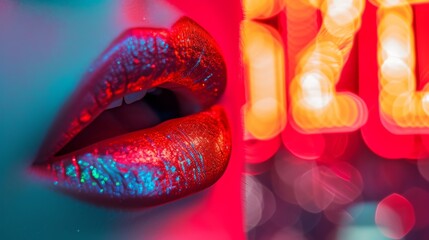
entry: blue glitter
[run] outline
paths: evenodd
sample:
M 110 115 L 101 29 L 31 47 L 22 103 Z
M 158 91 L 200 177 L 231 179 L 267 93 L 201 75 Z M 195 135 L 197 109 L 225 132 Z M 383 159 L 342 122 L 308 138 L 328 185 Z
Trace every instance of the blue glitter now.
M 93 178 L 98 179 L 100 175 L 98 174 L 96 169 L 94 169 L 93 168 L 92 173 Z
M 67 166 L 66 170 L 66 174 L 69 176 L 74 177 L 78 174 L 76 174 L 76 169 L 74 165 L 71 165 Z
M 186 173 L 186 168 L 185 170 L 184 162 L 180 160 L 180 163 L 183 173 Z
M 159 176 L 166 173 L 158 168 L 153 166 L 126 164 L 121 164 L 113 161 L 111 156 L 95 156 L 86 154 L 78 163 L 80 167 L 80 179 L 76 173 L 76 168 L 71 161 L 67 161 L 65 167 L 67 174 L 63 175 L 62 166 L 58 163 L 53 163 L 52 166 L 56 171 L 59 180 L 56 185 L 60 185 L 67 188 L 78 188 L 80 192 L 94 193 L 118 197 L 126 195 L 143 196 L 151 196 L 161 194 L 166 190 L 170 193 L 172 183 L 168 186 L 159 184 Z M 127 172 L 123 173 L 118 169 L 127 169 Z M 169 169 L 176 171 L 175 167 Z
M 210 73 L 206 78 L 205 77 L 203 81 L 206 82 L 213 76 L 213 73 Z
M 199 65 L 200 67 L 201 60 L 204 55 L 205 51 L 205 49 L 202 49 L 202 50 L 194 65 L 192 66 L 188 72 L 183 75 L 183 77 L 189 77 L 195 70 Z

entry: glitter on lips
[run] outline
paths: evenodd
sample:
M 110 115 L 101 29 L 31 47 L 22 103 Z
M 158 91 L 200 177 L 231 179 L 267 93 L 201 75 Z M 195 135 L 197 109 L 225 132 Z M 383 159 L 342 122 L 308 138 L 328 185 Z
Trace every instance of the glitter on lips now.
M 165 203 L 205 189 L 215 183 L 225 171 L 231 153 L 231 137 L 227 118 L 221 106 L 213 106 L 222 95 L 226 86 L 226 67 L 222 56 L 215 42 L 204 29 L 191 20 L 184 17 L 174 24 L 171 29 L 133 29 L 124 33 L 104 52 L 91 68 L 83 83 L 63 109 L 52 127 L 40 152 L 38 159 L 32 169 L 57 189 L 84 199 L 102 204 L 123 207 L 145 207 Z M 185 106 L 184 114 L 191 115 L 162 122 L 155 127 L 134 131 L 101 141 L 65 155 L 55 155 L 68 143 L 97 117 L 111 102 L 128 94 L 157 87 L 165 88 L 185 97 L 190 106 Z
M 55 186 L 67 191 L 82 193 L 94 200 L 103 195 L 108 197 L 113 203 L 118 202 L 125 203 L 129 206 L 150 206 L 175 199 L 203 189 L 211 185 L 220 177 L 219 172 L 225 171 L 226 163 L 221 160 L 229 157 L 231 140 L 229 134 L 223 134 L 230 131 L 223 111 L 220 107 L 215 106 L 210 109 L 190 117 L 178 118 L 179 124 L 172 121 L 166 121 L 153 128 L 133 132 L 129 140 L 124 141 L 121 136 L 113 139 L 103 141 L 63 157 L 45 166 Z M 199 138 L 195 135 L 210 136 L 209 138 Z M 117 149 L 113 153 L 111 149 Z

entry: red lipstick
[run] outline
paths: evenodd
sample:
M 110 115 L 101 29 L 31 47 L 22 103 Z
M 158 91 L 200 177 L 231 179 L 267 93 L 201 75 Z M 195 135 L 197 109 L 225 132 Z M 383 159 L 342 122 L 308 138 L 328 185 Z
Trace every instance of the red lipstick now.
M 33 168 L 43 178 L 61 190 L 84 199 L 96 201 L 102 204 L 125 207 L 141 207 L 161 204 L 199 191 L 213 184 L 223 174 L 229 159 L 231 148 L 231 138 L 227 119 L 221 107 L 212 105 L 220 98 L 226 87 L 226 67 L 222 56 L 215 42 L 205 30 L 188 18 L 182 18 L 169 29 L 133 29 L 120 36 L 101 56 L 90 69 L 89 73 L 83 78 L 83 82 L 59 115 L 47 137 Z M 82 141 L 91 134 L 84 134 L 101 118 L 107 114 L 115 114 L 113 109 L 105 110 L 110 104 L 123 98 L 127 101 L 130 95 L 155 88 L 167 90 L 177 97 L 176 105 L 179 109 L 180 116 L 160 117 L 164 122 L 149 121 L 143 128 L 124 126 L 132 131 L 122 131 L 119 136 L 109 135 L 110 126 L 100 135 L 109 136 L 81 148 L 66 152 L 67 146 L 77 139 Z M 119 115 L 118 118 L 133 118 L 137 123 L 147 121 L 151 115 L 142 108 L 129 116 Z M 140 103 L 133 103 L 134 108 L 138 108 Z M 156 101 L 163 102 L 162 97 Z

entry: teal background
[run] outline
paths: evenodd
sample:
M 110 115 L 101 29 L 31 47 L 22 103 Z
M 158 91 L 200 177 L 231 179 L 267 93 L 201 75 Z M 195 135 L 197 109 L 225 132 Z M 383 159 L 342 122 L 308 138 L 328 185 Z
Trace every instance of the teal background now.
M 52 190 L 28 177 L 26 170 L 31 163 L 47 131 L 59 110 L 78 84 L 90 64 L 121 32 L 135 24 L 140 26 L 157 22 L 150 14 L 141 13 L 150 20 L 143 23 L 133 23 L 124 18 L 119 1 L 107 0 L 88 1 L 84 0 L 0 0 L 0 239 L 112 239 L 133 238 L 130 234 L 138 234 L 148 224 L 153 224 L 173 213 L 178 205 L 192 204 L 198 196 L 159 208 L 142 211 L 112 210 L 85 203 Z M 170 9 L 157 6 L 163 1 L 142 1 L 149 8 L 157 8 L 169 14 Z M 160 24 L 166 24 L 166 19 L 159 19 Z

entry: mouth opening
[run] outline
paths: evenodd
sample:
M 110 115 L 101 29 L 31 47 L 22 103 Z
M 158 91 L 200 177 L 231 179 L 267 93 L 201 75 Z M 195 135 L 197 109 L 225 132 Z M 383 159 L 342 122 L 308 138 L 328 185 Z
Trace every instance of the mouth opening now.
M 62 156 L 103 140 L 140 130 L 153 127 L 168 120 L 182 117 L 199 112 L 200 108 L 197 103 L 184 93 L 179 90 L 174 91 L 166 88 L 158 87 L 136 93 L 129 94 L 115 101 L 109 106 L 105 110 L 55 154 L 55 156 Z

